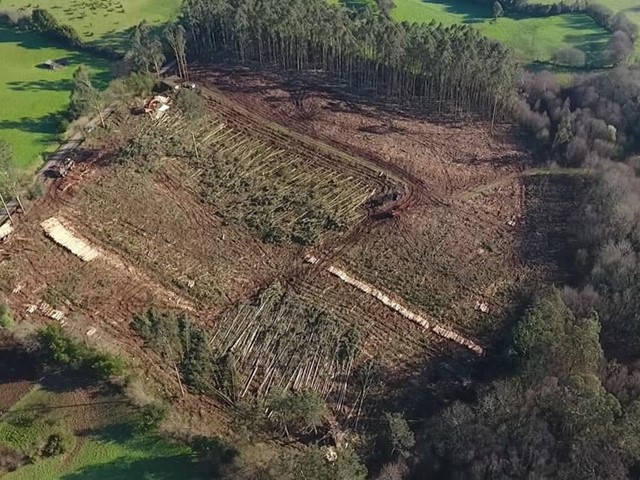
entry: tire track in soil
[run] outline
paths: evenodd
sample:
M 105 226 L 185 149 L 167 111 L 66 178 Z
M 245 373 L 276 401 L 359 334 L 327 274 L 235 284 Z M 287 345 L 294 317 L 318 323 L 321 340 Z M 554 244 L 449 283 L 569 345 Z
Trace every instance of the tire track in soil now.
M 251 111 L 241 105 L 242 101 L 235 99 L 231 99 L 222 91 L 217 88 L 214 83 L 206 77 L 206 69 L 199 69 L 196 74 L 198 79 L 207 89 L 211 94 L 209 98 L 219 104 L 224 104 L 227 110 L 232 110 L 251 120 L 253 124 L 257 124 L 263 130 L 266 125 L 270 129 L 295 139 L 309 146 L 317 146 L 322 149 L 344 159 L 350 157 L 350 162 L 363 167 L 367 172 L 359 172 L 370 177 L 379 177 L 381 173 L 389 177 L 400 181 L 404 186 L 404 194 L 401 200 L 397 202 L 398 207 L 406 208 L 412 204 L 423 204 L 442 205 L 446 204 L 441 198 L 431 192 L 427 184 L 420 178 L 395 164 L 354 146 L 342 143 L 325 134 L 316 134 L 310 137 L 301 127 L 301 123 L 287 116 L 278 118 L 278 123 L 268 119 L 260 109 L 253 105 Z M 344 165 L 340 164 L 336 165 L 334 159 L 334 168 L 344 169 Z
M 241 130 L 250 135 L 255 135 L 258 131 L 268 139 L 277 138 L 276 144 L 289 143 L 292 137 L 304 145 L 320 145 L 320 149 L 332 151 L 335 145 L 340 149 L 339 153 L 343 158 L 345 151 L 360 157 L 350 164 L 360 166 L 364 161 L 364 168 L 356 169 L 360 176 L 375 181 L 383 193 L 390 190 L 389 182 L 382 181 L 388 178 L 398 179 L 404 186 L 403 195 L 388 209 L 388 220 L 392 220 L 395 215 L 415 205 L 433 207 L 450 205 L 448 202 L 432 194 L 424 181 L 400 167 L 377 157 L 369 152 L 361 151 L 355 147 L 337 142 L 325 135 L 318 135 L 324 144 L 308 137 L 301 132 L 291 131 L 283 131 L 283 126 L 270 122 L 254 113 L 250 113 L 236 103 L 229 105 L 229 100 L 215 88 L 215 95 L 206 96 L 208 104 L 213 108 L 226 113 L 236 129 Z M 369 210 L 364 221 L 354 227 L 350 233 L 320 247 L 323 254 L 317 257 L 321 260 L 310 268 L 300 265 L 283 276 L 287 283 L 294 286 L 303 279 L 307 282 L 313 281 L 328 264 L 340 257 L 343 252 L 366 235 L 370 234 L 373 229 L 385 222 L 375 218 L 375 213 Z M 339 166 L 344 170 L 344 165 L 336 165 L 334 159 L 324 160 L 314 155 L 313 160 L 334 169 Z M 234 120 L 236 116 L 244 117 L 239 126 Z M 252 128 L 248 130 L 246 120 L 250 120 Z M 372 174 L 372 170 L 382 172 L 376 176 Z M 404 242 L 410 243 L 404 231 Z M 384 329 L 388 335 L 394 330 Z M 385 322 L 378 322 L 379 329 Z M 382 219 L 387 216 L 383 212 Z
M 236 102 L 231 101 L 221 92 L 209 83 L 205 96 L 208 104 L 213 110 L 226 114 L 225 118 L 238 129 L 248 134 L 262 136 L 263 140 L 272 141 L 275 137 L 277 145 L 296 143 L 309 153 L 313 163 L 324 165 L 334 171 L 344 171 L 346 166 L 356 175 L 378 185 L 379 194 L 395 192 L 398 186 L 402 185 L 401 195 L 389 209 L 402 210 L 414 204 L 444 205 L 443 200 L 431 193 L 425 182 L 397 165 L 348 145 L 344 145 L 324 135 L 310 137 L 303 132 L 290 120 L 281 124 L 269 120 L 255 112 L 250 112 Z M 387 179 L 394 180 L 401 185 L 396 185 Z M 347 166 L 338 160 L 346 160 Z

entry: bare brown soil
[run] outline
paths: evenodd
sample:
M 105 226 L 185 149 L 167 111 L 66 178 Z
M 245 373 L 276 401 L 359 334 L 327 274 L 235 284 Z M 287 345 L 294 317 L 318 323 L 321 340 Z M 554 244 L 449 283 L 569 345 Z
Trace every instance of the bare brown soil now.
M 23 380 L 21 381 L 14 381 L 4 382 L 0 384 L 0 414 L 7 411 L 18 401 L 25 395 L 26 395 L 33 386 L 33 382 Z
M 285 167 L 324 180 L 336 175 L 371 194 L 369 202 L 356 206 L 360 220 L 347 225 L 344 231 L 322 237 L 312 248 L 292 244 L 268 245 L 238 220 L 226 220 L 210 199 L 205 199 L 199 183 L 203 169 L 180 158 L 155 158 L 142 168 L 135 161 L 125 166 L 110 164 L 118 148 L 141 133 L 141 119 L 122 112 L 110 120 L 109 131 L 99 131 L 87 145 L 87 158 L 69 177 L 51 183 L 47 195 L 18 220 L 16 232 L 3 247 L 4 253 L 0 265 L 0 285 L 5 293 L 21 288 L 7 297 L 18 320 L 40 324 L 52 321 L 36 313 L 26 314 L 26 307 L 44 300 L 66 313 L 66 328 L 100 348 L 123 353 L 193 418 L 224 422 L 225 414 L 213 401 L 181 394 L 173 371 L 135 337 L 127 324 L 133 316 L 151 306 L 175 311 L 181 305 L 200 324 L 214 334 L 224 313 L 240 301 L 250 301 L 261 289 L 278 282 L 295 291 L 308 304 L 332 313 L 338 320 L 357 329 L 361 343 L 357 364 L 376 358 L 394 373 L 409 375 L 429 357 L 461 351 L 459 347 L 421 329 L 367 295 L 343 283 L 324 270 L 329 263 L 344 267 L 361 279 L 396 296 L 437 323 L 451 327 L 488 347 L 502 329 L 513 294 L 524 284 L 544 275 L 544 262 L 523 262 L 521 243 L 528 191 L 521 177 L 528 159 L 504 126 L 490 134 L 490 125 L 477 122 L 437 123 L 340 98 L 324 90 L 306 90 L 302 99 L 274 76 L 201 69 L 197 73 L 211 112 L 237 131 L 299 155 L 300 164 Z M 109 255 L 86 264 L 44 237 L 39 222 L 52 216 L 63 218 L 84 238 Z M 316 255 L 322 262 L 315 266 L 304 263 L 305 254 Z M 375 210 L 372 201 L 380 198 L 384 208 Z M 479 312 L 478 304 L 487 303 L 489 312 Z
M 540 275 L 539 266 L 523 265 L 518 258 L 518 252 L 526 189 L 520 178 L 530 160 L 508 127 L 496 126 L 492 135 L 489 123 L 463 118 L 435 122 L 420 118 L 401 108 L 393 110 L 371 102 L 363 103 L 327 88 L 300 87 L 300 83 L 274 74 L 257 73 L 247 70 L 202 68 L 196 72 L 200 81 L 242 104 L 246 109 L 272 119 L 293 130 L 317 139 L 370 162 L 378 169 L 380 175 L 398 175 L 414 188 L 407 210 L 395 218 L 371 224 L 359 233 L 356 240 L 343 245 L 337 258 L 367 281 L 396 293 L 431 316 L 435 321 L 460 328 L 469 335 L 491 336 L 498 329 L 511 295 L 519 284 Z M 476 310 L 476 305 L 485 302 L 490 306 L 489 315 Z
M 197 78 L 206 85 L 215 87 L 253 112 L 282 123 L 291 129 L 325 141 L 344 151 L 348 151 L 377 163 L 384 174 L 386 167 L 418 182 L 432 195 L 442 197 L 473 188 L 524 169 L 529 156 L 517 143 L 511 130 L 505 127 L 496 127 L 494 134 L 490 134 L 490 124 L 477 120 L 449 118 L 439 123 L 417 119 L 413 113 L 398 109 L 391 111 L 372 102 L 368 104 L 358 103 L 356 98 L 346 98 L 329 90 L 300 87 L 275 74 L 256 73 L 249 70 L 200 68 L 196 72 Z

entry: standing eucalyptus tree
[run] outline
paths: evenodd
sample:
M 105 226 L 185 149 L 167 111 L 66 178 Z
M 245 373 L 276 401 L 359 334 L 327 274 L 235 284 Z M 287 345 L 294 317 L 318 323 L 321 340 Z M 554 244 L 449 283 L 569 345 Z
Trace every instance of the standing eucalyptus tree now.
M 191 55 L 205 60 L 221 55 L 233 61 L 246 62 L 253 61 L 295 71 L 319 70 L 353 88 L 439 110 L 452 109 L 478 112 L 488 117 L 506 103 L 514 87 L 517 66 L 509 50 L 497 42 L 489 40 L 470 27 L 461 25 L 445 26 L 439 24 L 395 23 L 379 12 L 368 9 L 358 12 L 349 12 L 343 7 L 329 4 L 322 0 L 185 0 L 183 7 L 183 22 L 186 28 L 187 48 Z

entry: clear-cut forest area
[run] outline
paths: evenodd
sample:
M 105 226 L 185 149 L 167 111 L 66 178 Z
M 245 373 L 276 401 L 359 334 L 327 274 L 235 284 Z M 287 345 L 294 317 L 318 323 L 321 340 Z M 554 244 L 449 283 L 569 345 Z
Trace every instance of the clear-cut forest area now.
M 640 68 L 637 61 L 638 9 L 632 2 L 385 0 L 374 1 L 278 0 L 77 0 L 40 5 L 10 0 L 0 6 L 0 204 L 0 474 L 7 479 L 367 480 L 552 478 L 631 479 L 640 477 L 640 273 Z

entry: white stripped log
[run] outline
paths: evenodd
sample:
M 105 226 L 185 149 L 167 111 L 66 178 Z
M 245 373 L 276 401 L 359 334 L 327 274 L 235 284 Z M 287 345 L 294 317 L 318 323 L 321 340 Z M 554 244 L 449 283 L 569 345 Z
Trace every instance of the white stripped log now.
M 0 226 L 0 240 L 6 237 L 11 234 L 14 230 L 13 226 L 7 220 L 7 222 Z
M 88 262 L 100 256 L 100 252 L 93 248 L 86 242 L 78 237 L 68 229 L 56 218 L 52 217 L 42 222 L 41 225 L 47 235 L 54 241 L 84 261 Z
M 379 300 L 379 301 L 406 318 L 412 321 L 425 329 L 428 329 L 440 336 L 466 347 L 478 355 L 484 355 L 484 349 L 474 342 L 460 335 L 453 331 L 439 325 L 431 324 L 425 317 L 410 310 L 394 300 L 389 296 L 375 287 L 359 280 L 349 274 L 343 270 L 334 266 L 328 266 L 327 271 L 339 278 L 344 282 Z M 304 257 L 308 263 L 315 264 L 319 264 L 319 259 L 310 255 Z

